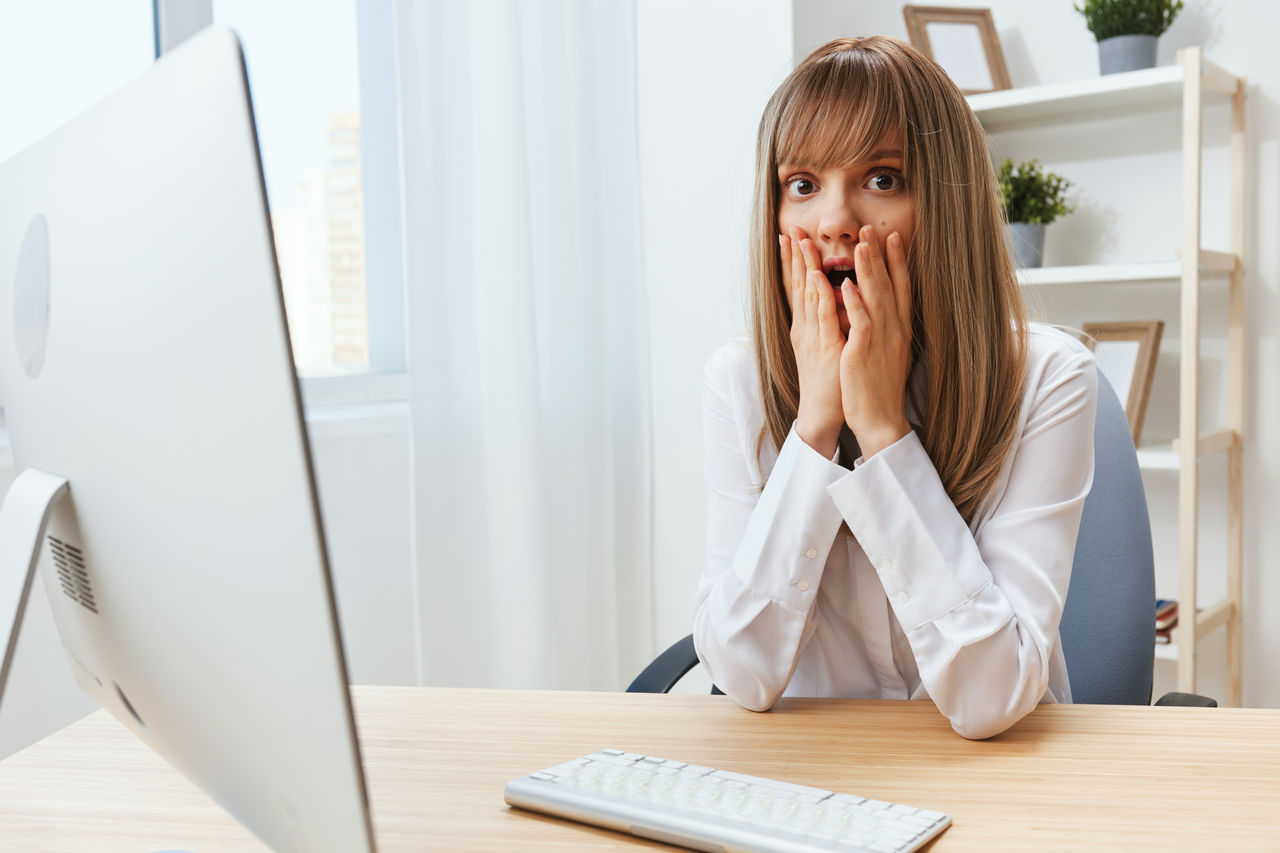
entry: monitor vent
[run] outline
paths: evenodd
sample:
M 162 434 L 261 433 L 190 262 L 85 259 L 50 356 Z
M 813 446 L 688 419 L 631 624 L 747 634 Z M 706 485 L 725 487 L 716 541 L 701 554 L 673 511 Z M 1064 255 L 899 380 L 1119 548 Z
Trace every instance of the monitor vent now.
M 81 550 L 50 535 L 48 540 L 57 570 L 62 590 L 67 596 L 95 614 L 98 612 Z

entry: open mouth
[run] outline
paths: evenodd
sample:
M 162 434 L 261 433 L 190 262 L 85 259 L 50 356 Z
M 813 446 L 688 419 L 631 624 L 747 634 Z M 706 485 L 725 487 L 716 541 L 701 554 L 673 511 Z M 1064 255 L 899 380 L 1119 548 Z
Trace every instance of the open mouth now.
M 837 289 L 841 288 L 846 279 L 856 286 L 856 277 L 853 268 L 834 268 L 827 272 L 828 279 L 833 287 Z

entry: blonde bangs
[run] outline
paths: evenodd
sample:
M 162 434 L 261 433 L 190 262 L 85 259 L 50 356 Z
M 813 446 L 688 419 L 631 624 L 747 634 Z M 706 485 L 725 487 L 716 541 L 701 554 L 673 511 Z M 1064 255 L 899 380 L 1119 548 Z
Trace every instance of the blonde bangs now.
M 882 85 L 879 75 L 872 75 L 865 61 L 851 61 L 847 55 L 835 54 L 810 65 L 790 81 L 790 91 L 784 94 L 777 127 L 775 157 L 779 165 L 801 166 L 810 169 L 847 168 L 866 161 L 878 150 L 884 138 L 897 134 L 900 140 L 904 123 L 900 92 L 895 87 Z

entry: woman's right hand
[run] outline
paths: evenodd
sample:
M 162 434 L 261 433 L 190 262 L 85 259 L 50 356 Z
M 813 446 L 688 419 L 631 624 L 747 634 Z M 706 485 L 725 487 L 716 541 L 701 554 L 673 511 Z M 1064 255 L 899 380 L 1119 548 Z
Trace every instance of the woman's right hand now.
M 833 290 L 823 270 L 820 254 L 802 229 L 794 226 L 789 234 L 779 235 L 782 276 L 792 310 L 791 340 L 797 367 L 799 386 L 799 404 L 795 428 L 798 436 L 827 459 L 835 454 L 844 417 L 841 399 L 840 360 L 847 338 L 840 329 Z

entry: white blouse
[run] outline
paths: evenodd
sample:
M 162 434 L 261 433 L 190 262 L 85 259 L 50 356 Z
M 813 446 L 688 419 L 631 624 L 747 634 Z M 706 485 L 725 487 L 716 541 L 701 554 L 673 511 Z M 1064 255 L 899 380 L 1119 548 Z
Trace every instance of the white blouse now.
M 701 661 L 715 685 L 747 709 L 766 711 L 783 695 L 933 700 L 961 736 L 984 739 L 1004 731 L 1040 702 L 1070 702 L 1070 687 L 1058 633 L 1082 509 L 1093 475 L 1093 432 L 1097 385 L 1093 354 L 1076 339 L 1049 326 L 1032 325 L 1018 442 L 972 522 L 966 526 L 914 431 L 851 470 L 819 454 L 791 431 L 779 452 L 767 437 L 757 465 L 756 446 L 764 415 L 752 345 L 745 337 L 726 344 L 713 355 L 704 371 L 705 473 L 709 496 L 705 567 L 697 591 L 693 638 Z

